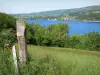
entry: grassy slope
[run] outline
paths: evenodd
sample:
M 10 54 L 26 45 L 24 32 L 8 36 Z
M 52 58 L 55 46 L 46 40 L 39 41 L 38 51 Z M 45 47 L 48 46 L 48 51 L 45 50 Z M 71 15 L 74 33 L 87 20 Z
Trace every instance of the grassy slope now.
M 44 55 L 49 55 L 51 56 L 61 64 L 62 68 L 64 68 L 63 71 L 65 70 L 70 75 L 74 75 L 72 74 L 77 75 L 99 75 L 100 73 L 100 52 L 88 51 L 83 50 L 79 50 L 67 48 L 61 48 L 45 47 L 37 46 L 29 45 L 28 48 L 29 53 L 32 57 L 37 59 L 46 56 Z

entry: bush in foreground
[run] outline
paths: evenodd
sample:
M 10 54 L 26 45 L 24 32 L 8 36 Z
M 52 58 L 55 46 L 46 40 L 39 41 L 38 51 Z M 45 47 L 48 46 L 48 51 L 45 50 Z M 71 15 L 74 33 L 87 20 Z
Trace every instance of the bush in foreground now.
M 20 68 L 20 74 L 23 75 L 61 75 L 61 71 L 60 68 L 61 70 L 59 63 L 53 59 L 53 58 L 49 56 L 46 56 L 37 60 L 32 60 L 28 63 L 26 64 L 28 65 L 21 65 Z

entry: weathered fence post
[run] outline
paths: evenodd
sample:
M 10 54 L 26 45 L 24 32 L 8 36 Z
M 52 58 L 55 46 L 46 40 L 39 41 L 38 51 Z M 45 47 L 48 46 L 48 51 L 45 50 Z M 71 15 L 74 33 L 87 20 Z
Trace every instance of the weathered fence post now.
M 26 38 L 26 32 L 25 25 L 23 20 L 18 20 L 16 21 L 17 27 L 17 38 L 18 42 L 19 54 L 19 59 L 20 63 L 26 63 L 27 59 L 27 51 Z
M 16 51 L 15 46 L 14 44 L 12 47 L 13 58 L 15 67 L 15 72 L 19 75 L 18 68 L 18 63 L 17 65 L 18 61 L 17 63 Z

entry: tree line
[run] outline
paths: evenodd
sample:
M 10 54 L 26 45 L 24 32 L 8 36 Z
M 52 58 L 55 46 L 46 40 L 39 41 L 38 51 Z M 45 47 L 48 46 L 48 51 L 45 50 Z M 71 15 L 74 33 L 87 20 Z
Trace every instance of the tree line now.
M 79 12 L 69 13 L 69 16 L 74 17 L 75 17 L 75 20 L 80 20 L 93 21 L 100 21 L 100 10 L 94 11 L 90 10 L 90 11 L 83 12 Z
M 28 43 L 31 44 L 45 46 L 61 47 L 71 48 L 82 49 L 91 50 L 95 50 L 100 51 L 100 33 L 96 32 L 90 32 L 87 34 L 83 34 L 81 35 L 75 34 L 71 36 L 69 34 L 69 28 L 68 24 L 58 23 L 60 24 L 52 24 L 46 27 L 44 27 L 37 23 L 36 24 L 32 23 L 34 24 L 26 24 L 27 26 L 27 33 Z

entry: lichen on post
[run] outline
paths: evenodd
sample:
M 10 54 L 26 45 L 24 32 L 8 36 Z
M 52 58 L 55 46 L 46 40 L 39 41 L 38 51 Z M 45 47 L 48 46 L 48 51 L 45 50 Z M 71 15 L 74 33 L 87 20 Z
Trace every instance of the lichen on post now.
M 25 31 L 26 33 L 25 24 L 23 20 L 17 20 L 16 22 L 17 28 L 16 26 L 17 30 L 17 38 L 18 42 L 19 54 L 19 59 L 20 63 L 26 63 L 27 59 L 27 50 L 26 39 L 26 35 Z

